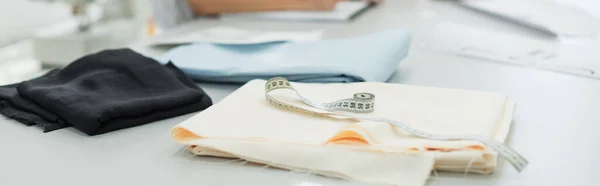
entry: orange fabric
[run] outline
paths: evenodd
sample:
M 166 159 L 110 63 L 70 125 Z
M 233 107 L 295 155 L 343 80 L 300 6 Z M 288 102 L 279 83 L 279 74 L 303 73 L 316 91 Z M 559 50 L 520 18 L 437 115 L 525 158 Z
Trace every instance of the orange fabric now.
M 470 149 L 483 151 L 485 148 L 482 146 L 469 146 L 466 148 L 470 148 Z
M 176 141 L 181 141 L 195 139 L 199 139 L 203 137 L 196 135 L 189 131 L 185 129 L 181 128 L 174 128 L 171 132 L 171 133 L 173 137 Z
M 335 144 L 349 144 L 347 143 L 356 144 L 360 144 L 369 145 L 368 141 L 367 141 L 363 136 L 356 132 L 348 130 L 346 130 L 337 134 L 326 142 L 326 144 L 334 143 Z

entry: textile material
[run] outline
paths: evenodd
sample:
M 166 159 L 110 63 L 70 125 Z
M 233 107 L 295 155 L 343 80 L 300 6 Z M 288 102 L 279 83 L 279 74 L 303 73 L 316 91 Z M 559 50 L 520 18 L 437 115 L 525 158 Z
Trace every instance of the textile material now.
M 28 100 L 19 95 L 17 89 L 18 84 L 11 84 L 13 85 L 0 86 L 0 113 L 3 115 L 16 120 L 26 125 L 30 126 L 35 125 L 41 128 L 44 132 L 48 132 L 64 128 L 68 126 L 61 118 L 54 114 L 42 108 Z M 60 70 L 54 70 L 49 72 L 41 77 L 44 77 L 56 74 Z
M 377 152 L 373 150 L 354 149 L 344 146 L 327 146 L 306 144 L 282 143 L 262 141 L 245 140 L 205 139 L 196 141 L 195 140 L 196 148 L 191 151 L 197 154 L 209 149 L 217 149 L 232 154 L 234 157 L 238 157 L 253 162 L 265 164 L 273 167 L 277 167 L 295 171 L 309 172 L 321 175 L 355 181 L 379 184 L 409 186 L 422 186 L 428 177 L 432 168 L 434 161 L 434 156 L 417 152 Z M 206 154 L 212 156 L 216 154 Z
M 136 126 L 159 120 L 202 110 L 212 105 L 211 99 L 203 90 L 198 87 L 178 69 L 173 64 L 169 63 L 164 66 L 152 59 L 141 55 L 128 49 L 121 49 L 117 50 L 108 50 L 82 57 L 63 69 L 51 74 L 15 85 L 18 95 L 27 104 L 16 104 L 12 102 L 15 108 L 21 109 L 21 113 L 14 113 L 12 117 L 23 123 L 35 124 L 39 119 L 31 116 L 32 114 L 42 118 L 49 122 L 60 120 L 73 127 L 89 135 L 94 135 Z M 29 109 L 23 109 L 22 105 L 39 108 L 49 112 L 58 119 L 51 118 Z
M 406 178 L 420 180 L 426 179 L 431 167 L 427 162 L 428 157 L 433 156 L 435 170 L 488 173 L 496 167 L 497 154 L 476 141 L 440 141 L 418 138 L 388 124 L 384 123 L 322 117 L 275 107 L 265 100 L 264 80 L 255 80 L 248 83 L 217 104 L 176 126 L 172 130 L 172 136 L 176 141 L 189 146 L 195 154 L 228 157 L 237 157 L 261 163 L 274 164 L 281 168 L 296 169 L 310 169 L 316 172 L 325 171 L 324 175 L 333 176 L 356 171 L 367 174 L 372 170 L 395 171 L 396 175 L 410 175 L 405 171 L 411 171 L 415 167 L 422 172 L 415 173 Z M 376 107 L 374 112 L 356 115 L 387 118 L 406 123 L 416 128 L 435 134 L 460 135 L 480 135 L 503 142 L 507 137 L 516 104 L 500 94 L 463 90 L 459 90 L 381 83 L 317 84 L 293 83 L 294 87 L 311 101 L 325 103 L 349 97 L 358 92 L 367 92 L 375 94 Z M 329 166 L 313 166 L 310 161 L 296 162 L 295 158 L 314 157 L 309 153 L 301 153 L 304 148 L 308 149 L 323 148 L 315 151 L 326 152 L 317 155 L 322 158 L 335 159 L 337 148 L 353 148 L 339 155 L 338 159 L 354 153 L 358 150 L 371 153 L 370 157 L 384 162 L 387 154 L 400 154 L 399 158 L 391 161 L 401 164 L 418 155 L 422 158 L 411 164 L 411 168 L 393 169 L 382 164 L 365 165 L 358 170 L 352 169 L 358 167 L 345 167 L 333 170 L 322 170 Z M 305 105 L 292 91 L 278 91 L 271 94 L 279 100 L 298 105 Z M 348 178 L 372 183 L 393 184 L 399 177 L 390 177 L 371 179 L 373 177 L 352 177 Z M 374 161 L 370 160 L 347 159 L 347 164 Z M 287 150 L 298 154 L 281 158 Z M 242 143 L 252 143 L 253 148 L 243 147 Z M 278 150 L 273 146 L 287 146 Z
M 268 79 L 275 76 L 282 76 L 291 81 L 304 82 L 357 82 L 364 81 L 385 82 L 394 72 L 398 64 L 408 53 L 410 42 L 410 37 L 407 31 L 400 29 L 392 29 L 358 37 L 333 40 L 326 40 L 310 42 L 286 42 L 243 45 L 225 45 L 202 43 L 180 46 L 171 50 L 158 59 L 164 63 L 172 61 L 194 80 L 222 82 L 245 82 L 255 79 Z

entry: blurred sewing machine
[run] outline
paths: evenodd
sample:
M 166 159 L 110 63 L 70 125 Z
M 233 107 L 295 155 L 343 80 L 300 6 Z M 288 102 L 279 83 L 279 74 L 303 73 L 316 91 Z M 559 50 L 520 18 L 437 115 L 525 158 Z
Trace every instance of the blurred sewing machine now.
M 39 0 L 31 0 L 41 3 L 66 3 L 70 5 L 72 18 L 67 21 L 43 29 L 36 33 L 33 40 L 34 57 L 46 66 L 64 66 L 76 59 L 87 54 L 110 48 L 123 47 L 144 35 L 143 29 L 150 11 L 144 0 Z

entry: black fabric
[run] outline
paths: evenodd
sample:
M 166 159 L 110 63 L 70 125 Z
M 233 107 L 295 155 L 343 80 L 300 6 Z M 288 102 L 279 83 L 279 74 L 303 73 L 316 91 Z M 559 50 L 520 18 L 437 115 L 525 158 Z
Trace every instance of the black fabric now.
M 26 112 L 17 108 L 8 102 L 2 100 L 0 103 L 0 113 L 8 117 L 16 120 L 26 125 L 30 126 L 34 125 L 42 128 L 44 132 L 48 132 L 68 127 L 68 125 L 61 123 L 57 123 L 49 121 L 37 115 Z
M 30 126 L 35 125 L 41 128 L 44 132 L 48 132 L 64 128 L 69 126 L 61 119 L 56 115 L 40 107 L 34 103 L 24 98 L 19 95 L 16 88 L 18 84 L 11 84 L 13 85 L 0 86 L 0 114 L 16 120 L 26 125 Z M 58 70 L 54 70 L 41 77 L 49 76 L 58 72 Z
M 198 111 L 203 110 L 212 105 L 210 97 L 176 67 L 170 63 L 163 66 L 154 60 L 127 49 L 109 50 L 82 57 L 60 71 L 35 79 L 18 84 L 16 88 L 19 96 L 46 111 L 51 111 L 59 120 L 51 120 L 52 118 L 29 110 L 25 110 L 30 114 L 34 113 L 46 120 L 55 121 L 64 121 L 64 123 L 90 135 L 94 135 L 140 125 L 158 120 Z M 29 118 L 28 122 L 39 123 L 39 119 L 13 113 L 11 118 Z M 10 108 L 11 104 L 19 110 L 18 106 L 10 102 L 6 108 Z M 8 112 L 12 109 L 2 109 Z

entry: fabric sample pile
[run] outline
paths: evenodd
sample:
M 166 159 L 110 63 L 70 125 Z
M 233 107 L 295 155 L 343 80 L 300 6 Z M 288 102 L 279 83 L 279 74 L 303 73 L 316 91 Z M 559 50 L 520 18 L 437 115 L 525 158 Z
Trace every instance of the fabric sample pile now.
M 202 110 L 212 105 L 211 99 L 203 90 L 198 87 L 176 67 L 170 63 L 163 66 L 153 59 L 148 58 L 129 49 L 108 50 L 82 57 L 63 69 L 52 71 L 41 77 L 17 84 L 0 87 L 0 113 L 27 125 L 38 125 L 46 132 L 66 127 L 71 126 L 89 135 L 95 135 L 141 125 L 155 121 Z
M 171 131 L 173 138 L 178 142 L 186 145 L 195 155 L 237 158 L 290 170 L 304 170 L 328 176 L 377 184 L 408 185 L 420 186 L 424 184 L 432 169 L 443 171 L 490 173 L 496 166 L 498 154 L 481 143 L 467 140 L 441 141 L 419 138 L 386 123 L 327 117 L 292 111 L 271 105 L 265 98 L 265 80 L 252 80 L 217 104 L 176 126 Z M 366 117 L 386 118 L 402 122 L 424 131 L 444 135 L 477 135 L 504 142 L 508 134 L 514 112 L 515 102 L 509 101 L 505 95 L 474 91 L 436 88 L 406 85 L 365 82 L 345 84 L 315 84 L 291 83 L 307 99 L 320 103 L 328 103 L 347 97 L 357 92 L 368 92 L 376 95 L 375 102 L 377 107 L 373 112 L 357 114 Z M 277 99 L 300 106 L 306 105 L 294 92 L 279 91 L 272 94 Z
M 364 81 L 385 82 L 391 77 L 400 61 L 406 57 L 410 47 L 410 37 L 408 32 L 402 29 L 392 29 L 358 37 L 332 40 L 327 40 L 308 42 L 284 42 L 260 44 L 238 45 L 226 45 L 202 43 L 180 46 L 171 50 L 158 60 L 164 63 L 171 61 L 179 67 L 194 80 L 220 82 L 239 82 L 244 83 L 253 79 L 267 79 L 277 76 L 285 77 L 291 81 L 304 82 L 360 82 Z

